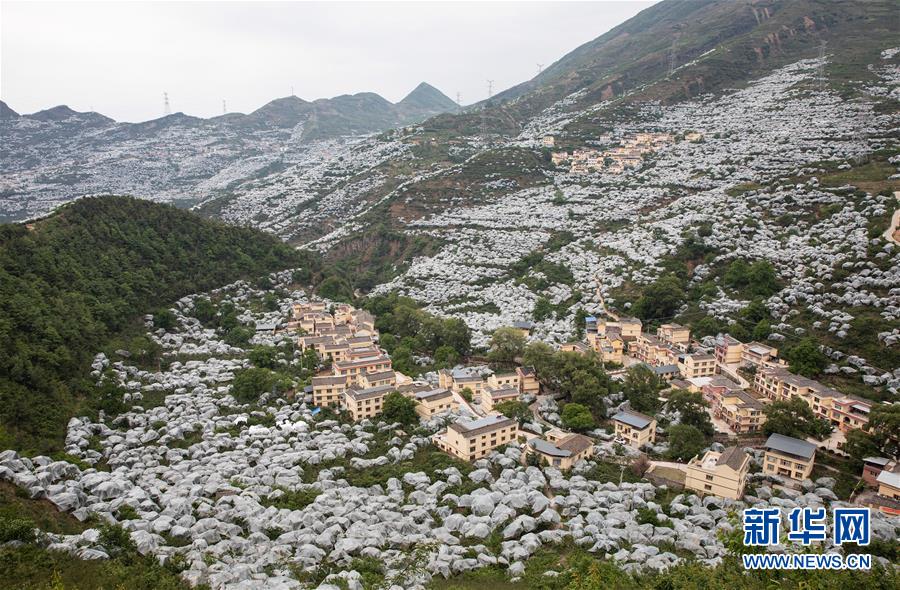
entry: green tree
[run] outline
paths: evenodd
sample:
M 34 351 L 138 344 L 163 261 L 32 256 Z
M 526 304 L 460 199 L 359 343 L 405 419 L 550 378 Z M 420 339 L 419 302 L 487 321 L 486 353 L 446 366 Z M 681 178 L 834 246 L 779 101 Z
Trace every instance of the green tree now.
M 833 427 L 828 421 L 817 418 L 808 404 L 801 399 L 796 397 L 785 401 L 778 401 L 768 405 L 764 410 L 766 417 L 764 425 L 764 432 L 768 435 L 774 433 L 801 439 L 811 436 L 822 439 L 829 435 Z
M 390 393 L 385 397 L 382 412 L 382 419 L 387 422 L 392 423 L 396 422 L 408 426 L 417 424 L 419 419 L 415 409 L 418 402 L 395 391 Z
M 501 327 L 494 332 L 491 339 L 488 357 L 492 362 L 501 363 L 510 363 L 523 354 L 526 343 L 526 338 L 519 330 L 509 327 Z
M 707 439 L 701 431 L 693 426 L 685 424 L 677 424 L 669 427 L 667 432 L 668 436 L 669 447 L 666 453 L 667 458 L 683 461 L 689 460 L 700 453 L 707 445 Z
M 290 381 L 284 377 L 268 369 L 255 367 L 242 370 L 236 373 L 232 387 L 232 394 L 238 402 L 247 404 L 256 402 L 262 394 L 271 392 L 282 393 L 290 387 Z
M 564 427 L 577 432 L 588 430 L 594 427 L 595 423 L 590 411 L 587 407 L 577 403 L 567 403 L 564 407 L 561 416 L 561 420 Z
M 250 362 L 256 366 L 261 368 L 276 369 L 278 365 L 277 358 L 277 348 L 270 346 L 255 346 L 250 352 L 248 356 Z
M 862 468 L 864 458 L 874 456 L 880 456 L 882 453 L 882 449 L 876 441 L 874 436 L 860 429 L 854 429 L 847 432 L 842 450 L 850 456 L 857 470 Z
M 715 430 L 707 410 L 708 405 L 699 392 L 692 392 L 681 389 L 676 389 L 669 396 L 667 403 L 668 409 L 679 412 L 680 418 L 680 423 L 693 426 L 699 430 L 707 437 L 711 437 L 715 432 Z
M 533 415 L 529 406 L 524 402 L 512 400 L 501 402 L 494 406 L 494 409 L 501 414 L 517 421 L 521 424 L 531 419 Z
M 828 363 L 828 359 L 820 349 L 819 345 L 811 338 L 805 338 L 801 342 L 787 350 L 784 356 L 788 362 L 791 371 L 809 378 L 813 378 L 819 375 L 826 367 Z
M 239 326 L 235 326 L 226 331 L 223 337 L 223 341 L 227 344 L 231 346 L 242 348 L 247 346 L 254 333 L 250 328 Z
M 177 319 L 174 313 L 169 308 L 160 308 L 153 314 L 154 316 L 153 320 L 155 328 L 161 328 L 167 331 L 171 331 L 177 326 Z
M 673 317 L 684 301 L 685 295 L 680 282 L 674 275 L 669 274 L 659 277 L 656 281 L 645 287 L 640 297 L 635 304 L 633 310 L 636 316 L 644 320 L 655 320 Z
M 756 324 L 752 333 L 752 336 L 755 341 L 765 341 L 772 332 L 771 324 L 767 320 L 763 319 Z
M 533 319 L 539 322 L 549 318 L 553 313 L 554 309 L 550 300 L 542 296 L 537 299 L 533 311 Z
M 900 452 L 900 404 L 879 404 L 874 407 L 870 413 L 868 426 L 872 431 L 873 439 L 879 446 L 883 455 L 892 457 L 896 457 Z
M 464 387 L 460 392 L 461 397 L 468 403 L 472 403 L 474 396 L 472 389 L 468 387 Z
M 458 364 L 460 360 L 460 355 L 452 346 L 444 345 L 435 349 L 434 358 L 436 368 L 447 368 L 452 367 Z
M 215 305 L 207 298 L 204 297 L 195 299 L 194 303 L 193 314 L 203 325 L 211 325 L 215 318 L 217 311 Z
M 662 405 L 657 395 L 662 387 L 662 383 L 658 376 L 646 365 L 640 364 L 627 368 L 623 388 L 625 396 L 634 410 L 652 415 L 656 413 Z
M 770 262 L 764 260 L 760 260 L 753 263 L 748 270 L 748 291 L 751 296 L 755 296 L 767 298 L 776 293 L 780 290 L 779 282 L 773 266 Z

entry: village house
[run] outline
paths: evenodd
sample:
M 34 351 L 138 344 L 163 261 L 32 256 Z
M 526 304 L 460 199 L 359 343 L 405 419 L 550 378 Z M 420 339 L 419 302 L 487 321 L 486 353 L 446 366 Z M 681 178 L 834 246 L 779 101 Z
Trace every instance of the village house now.
M 743 345 L 741 342 L 727 334 L 720 334 L 716 341 L 715 352 L 716 361 L 720 365 L 739 365 L 741 361 L 743 349 Z
M 413 398 L 418 402 L 416 406 L 416 412 L 421 418 L 426 419 L 433 417 L 435 415 L 458 409 L 459 405 L 452 392 L 444 388 L 439 388 L 416 392 Z
M 740 363 L 744 366 L 750 366 L 758 368 L 768 365 L 777 361 L 778 352 L 776 348 L 757 342 L 751 342 L 741 346 L 741 352 Z
M 312 378 L 313 404 L 320 407 L 330 407 L 335 408 L 341 406 L 343 402 L 344 394 L 348 386 L 348 379 L 344 376 L 317 376 Z
M 867 428 L 869 415 L 873 405 L 871 401 L 854 396 L 849 396 L 811 379 L 792 373 L 783 366 L 769 365 L 758 369 L 754 378 L 753 386 L 755 391 L 773 401 L 783 401 L 798 397 L 807 403 L 817 417 L 827 420 L 843 432 L 858 428 L 863 429 Z
M 381 413 L 383 408 L 383 404 L 385 397 L 397 389 L 392 385 L 384 385 L 380 386 L 362 389 L 348 388 L 344 394 L 344 409 L 348 411 L 353 421 L 358 421 L 367 418 L 371 418 Z
M 685 488 L 692 490 L 702 495 L 709 494 L 728 499 L 737 500 L 743 496 L 750 465 L 750 457 L 740 447 L 728 447 L 721 452 L 707 451 L 702 457 L 696 456 L 688 462 L 685 480 Z
M 605 334 L 601 336 L 594 334 L 589 336 L 589 342 L 594 349 L 598 354 L 602 363 L 613 363 L 622 365 L 624 361 L 624 351 L 625 343 L 619 328 L 610 327 L 606 330 Z
M 520 367 L 522 366 L 516 368 L 516 373 L 519 378 L 519 390 L 521 395 L 532 395 L 537 396 L 540 392 L 540 385 L 533 367 Z
M 808 479 L 813 469 L 816 451 L 816 446 L 810 442 L 774 433 L 766 440 L 763 468 L 763 472 L 797 481 Z
M 745 390 L 737 389 L 730 389 L 714 397 L 715 401 L 710 405 L 715 417 L 723 420 L 734 433 L 757 432 L 765 422 L 764 405 Z
M 514 372 L 510 373 L 496 373 L 487 377 L 486 384 L 489 388 L 498 389 L 510 387 L 519 390 L 520 378 L 518 374 Z
M 531 321 L 521 320 L 521 321 L 513 321 L 511 327 L 516 330 L 526 338 L 530 336 L 533 329 L 534 325 Z
M 678 370 L 685 379 L 700 377 L 712 376 L 716 374 L 716 357 L 710 354 L 700 353 L 686 353 L 678 356 L 677 361 Z
M 555 146 L 555 140 L 554 136 L 550 135 L 543 135 L 541 142 L 543 147 L 547 148 L 551 148 Z
M 894 461 L 890 461 L 883 469 L 876 479 L 878 486 L 878 494 L 889 499 L 900 501 L 900 462 Z
M 358 375 L 356 381 L 357 385 L 364 389 L 386 385 L 397 385 L 397 374 L 392 370 L 378 372 L 364 373 Z
M 856 396 L 846 395 L 831 399 L 830 421 L 843 432 L 848 432 L 854 429 L 868 429 L 869 416 L 873 408 L 873 402 Z
M 680 352 L 670 345 L 661 341 L 659 337 L 651 334 L 640 334 L 629 346 L 629 351 L 632 356 L 652 367 L 663 365 L 676 365 L 678 358 Z
M 656 439 L 656 428 L 657 424 L 655 418 L 646 415 L 632 410 L 626 410 L 618 413 L 612 418 L 615 428 L 615 436 L 624 440 L 626 445 L 636 449 L 648 444 L 653 444 Z
M 575 352 L 581 354 L 586 354 L 590 352 L 591 348 L 587 343 L 580 341 L 573 341 L 565 343 L 560 346 L 560 351 L 565 352 Z
M 594 444 L 591 439 L 583 435 L 570 433 L 557 429 L 551 429 L 545 433 L 543 437 L 535 437 L 528 440 L 523 458 L 527 463 L 528 456 L 536 456 L 541 464 L 551 466 L 564 471 L 571 469 L 579 460 L 588 459 L 592 456 Z
M 461 370 L 442 369 L 438 373 L 439 386 L 443 388 L 449 389 L 455 393 L 459 393 L 464 389 L 469 388 L 473 393 L 473 397 L 479 397 L 484 389 L 485 383 L 480 376 Z
M 611 328 L 617 328 L 621 337 L 626 343 L 631 342 L 640 337 L 642 330 L 642 323 L 640 319 L 620 314 L 611 310 L 608 314 L 610 319 L 605 318 L 598 320 L 597 327 L 597 333 L 602 336 Z
M 657 330 L 657 336 L 659 340 L 681 351 L 686 352 L 690 344 L 690 329 L 677 323 L 668 323 L 660 326 Z
M 558 166 L 564 163 L 569 160 L 569 153 L 562 151 L 564 152 L 551 152 L 551 160 L 554 166 Z
M 497 404 L 508 401 L 518 401 L 520 394 L 518 388 L 508 387 L 495 388 L 487 387 L 482 393 L 480 399 L 480 403 L 482 410 L 486 413 L 491 412 Z
M 891 461 L 890 459 L 883 457 L 867 457 L 863 459 L 864 466 L 861 478 L 868 484 L 874 487 L 878 488 L 877 478 L 884 469 Z
M 504 445 L 516 439 L 518 431 L 517 422 L 499 414 L 491 414 L 485 417 L 475 420 L 465 420 L 451 424 L 446 430 L 433 435 L 432 440 L 438 448 L 464 461 L 472 462 L 485 456 L 498 446 Z
M 340 361 L 333 363 L 333 370 L 336 375 L 341 375 L 355 378 L 363 373 L 370 372 L 381 372 L 389 370 L 393 367 L 390 357 L 384 354 L 352 360 Z

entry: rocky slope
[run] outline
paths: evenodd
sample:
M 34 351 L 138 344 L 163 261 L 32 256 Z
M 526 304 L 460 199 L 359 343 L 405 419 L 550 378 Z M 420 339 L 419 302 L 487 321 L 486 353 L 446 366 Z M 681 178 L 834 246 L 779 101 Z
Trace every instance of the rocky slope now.
M 142 554 L 154 556 L 178 569 L 186 582 L 218 588 L 297 588 L 302 582 L 360 589 L 373 583 L 359 578 L 366 558 L 381 564 L 384 583 L 405 588 L 417 587 L 431 579 L 492 566 L 504 567 L 513 580 L 522 575 L 530 555 L 567 541 L 599 558 L 608 557 L 628 571 L 659 571 L 682 561 L 688 552 L 702 564 L 717 565 L 728 551 L 721 535 L 735 527 L 734 513 L 746 506 L 776 506 L 786 512 L 797 506 L 842 506 L 832 491 L 833 478 L 804 482 L 803 491 L 772 490 L 777 478 L 753 475 L 753 493 L 740 502 L 673 493 L 644 481 L 618 484 L 596 478 L 597 461 L 623 461 L 607 433 L 597 430 L 596 458 L 581 463 L 569 475 L 552 468 L 522 467 L 517 442 L 471 466 L 451 460 L 432 447 L 427 435 L 457 416 L 435 418 L 409 434 L 377 420 L 346 424 L 315 417 L 303 399 L 261 397 L 258 403 L 242 404 L 231 393 L 235 372 L 250 365 L 246 350 L 226 344 L 192 315 L 200 295 L 235 305 L 244 323 L 287 314 L 292 302 L 306 298 L 299 290 L 279 300 L 276 312 L 254 312 L 254 302 L 267 294 L 242 282 L 179 300 L 173 310 L 178 324 L 166 331 L 147 318 L 147 330 L 165 351 L 166 369 L 145 371 L 124 358 L 95 357 L 93 378 L 116 380 L 130 409 L 113 418 L 83 416 L 70 420 L 65 450 L 82 465 L 43 457 L 25 458 L 11 451 L 0 452 L 0 478 L 14 483 L 32 498 L 44 498 L 83 521 L 92 513 L 123 526 Z M 95 528 L 75 535 L 42 534 L 38 541 L 85 559 L 106 559 L 107 553 Z M 874 513 L 873 538 L 882 541 L 894 540 L 897 520 Z M 278 344 L 284 336 L 256 336 L 251 344 Z M 286 287 L 291 273 L 271 275 L 274 287 Z M 657 524 L 643 522 L 642 509 L 656 513 Z M 609 399 L 612 408 L 622 400 Z
M 458 106 L 432 86 L 422 83 L 396 105 L 371 92 L 308 102 L 294 96 L 274 100 L 248 115 L 232 113 L 207 120 L 178 113 L 143 123 L 118 123 L 98 113 L 79 113 L 64 105 L 22 116 L 3 103 L 0 109 L 0 174 L 0 221 L 23 219 L 45 214 L 58 204 L 86 194 L 109 193 L 128 194 L 165 201 L 185 202 L 209 194 L 203 183 L 219 175 L 228 175 L 239 169 L 242 179 L 279 170 L 302 155 L 310 142 L 370 134 L 423 120 L 438 113 L 455 111 Z

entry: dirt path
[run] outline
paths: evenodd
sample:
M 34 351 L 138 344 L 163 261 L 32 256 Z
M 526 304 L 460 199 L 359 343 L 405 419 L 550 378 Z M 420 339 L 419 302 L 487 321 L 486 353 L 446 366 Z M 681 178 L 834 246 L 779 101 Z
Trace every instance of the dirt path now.
M 900 219 L 900 206 L 894 212 L 889 227 L 883 235 L 885 239 L 897 245 L 900 245 Z M 894 195 L 897 200 L 900 201 L 900 191 L 895 191 Z

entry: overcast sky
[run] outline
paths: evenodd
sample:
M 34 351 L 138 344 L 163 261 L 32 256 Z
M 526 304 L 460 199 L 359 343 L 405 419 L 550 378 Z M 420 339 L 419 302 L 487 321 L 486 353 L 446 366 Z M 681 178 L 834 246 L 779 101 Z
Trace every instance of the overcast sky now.
M 221 114 L 224 99 L 229 111 L 249 112 L 275 98 L 294 94 L 307 100 L 366 91 L 376 92 L 395 103 L 422 81 L 427 81 L 455 100 L 458 91 L 465 105 L 487 97 L 487 79 L 493 79 L 496 92 L 535 76 L 538 62 L 546 66 L 579 45 L 594 38 L 654 3 L 649 1 L 440 3 L 137 2 L 133 3 L 70 2 L 58 3 L 1 1 L 0 6 L 0 96 L 14 111 L 28 113 L 65 103 L 76 110 L 94 110 L 121 121 L 142 121 L 163 115 L 163 91 L 168 92 L 172 110 L 205 117 Z

